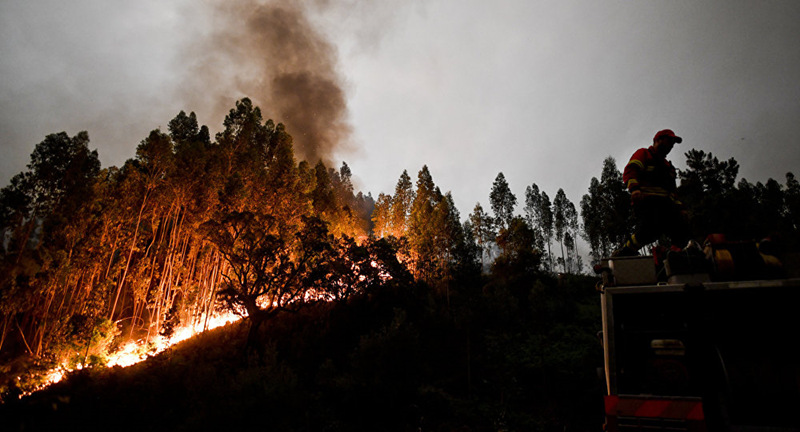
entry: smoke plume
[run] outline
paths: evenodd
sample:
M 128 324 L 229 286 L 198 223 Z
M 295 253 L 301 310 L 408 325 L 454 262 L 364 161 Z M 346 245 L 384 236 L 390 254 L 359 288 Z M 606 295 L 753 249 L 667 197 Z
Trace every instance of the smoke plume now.
M 219 1 L 212 5 L 209 16 L 199 19 L 199 23 L 208 25 L 208 29 L 189 42 L 180 59 L 189 69 L 179 89 L 179 97 L 189 109 L 196 111 L 204 117 L 220 121 L 238 98 L 249 97 L 261 108 L 264 116 L 285 124 L 294 141 L 295 150 L 300 158 L 314 162 L 320 159 L 329 164 L 334 150 L 345 150 L 351 131 L 342 81 L 337 71 L 337 53 L 334 46 L 310 22 L 303 2 L 264 2 L 255 0 L 233 2 Z

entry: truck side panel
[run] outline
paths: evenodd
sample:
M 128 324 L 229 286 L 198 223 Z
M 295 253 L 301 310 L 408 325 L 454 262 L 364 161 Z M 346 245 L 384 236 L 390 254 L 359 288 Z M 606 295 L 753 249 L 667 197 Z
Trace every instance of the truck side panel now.
M 702 398 L 706 420 L 712 425 L 741 428 L 779 428 L 785 430 L 800 430 L 800 358 L 794 353 L 800 340 L 800 315 L 799 310 L 800 280 L 710 284 L 696 286 L 678 285 L 606 288 L 603 300 L 604 340 L 606 359 L 606 377 L 610 396 L 619 396 L 633 400 L 644 398 L 668 400 L 693 400 Z

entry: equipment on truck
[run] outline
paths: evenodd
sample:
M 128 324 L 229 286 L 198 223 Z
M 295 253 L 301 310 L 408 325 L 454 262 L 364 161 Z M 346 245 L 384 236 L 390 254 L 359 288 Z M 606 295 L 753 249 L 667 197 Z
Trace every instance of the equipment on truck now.
M 800 328 L 799 304 L 800 278 L 788 278 L 778 259 L 766 253 L 753 242 L 727 242 L 720 236 L 710 236 L 703 250 L 668 252 L 656 249 L 652 256 L 609 258 L 599 268 L 603 281 L 597 285 L 601 295 L 606 388 L 605 409 L 607 431 L 669 430 L 678 431 L 800 431 L 800 358 L 796 354 Z

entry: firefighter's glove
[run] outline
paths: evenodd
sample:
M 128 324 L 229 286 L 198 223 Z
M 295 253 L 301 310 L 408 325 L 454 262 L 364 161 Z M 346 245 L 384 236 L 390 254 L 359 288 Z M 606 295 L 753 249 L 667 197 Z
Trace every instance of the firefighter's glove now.
M 643 197 L 644 197 L 643 194 L 640 190 L 636 190 L 632 192 L 631 197 L 631 203 L 635 205 L 636 204 L 642 201 Z

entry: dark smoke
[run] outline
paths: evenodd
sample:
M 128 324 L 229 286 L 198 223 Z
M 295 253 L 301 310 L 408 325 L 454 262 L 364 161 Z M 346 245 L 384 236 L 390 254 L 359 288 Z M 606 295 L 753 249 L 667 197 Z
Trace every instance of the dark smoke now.
M 302 2 L 263 2 L 256 0 L 230 2 L 220 1 L 212 8 L 214 14 L 209 18 L 210 29 L 191 42 L 182 57 L 182 63 L 191 66 L 188 77 L 181 85 L 180 97 L 188 109 L 207 114 L 207 118 L 220 122 L 237 98 L 248 97 L 261 107 L 264 117 L 284 123 L 294 138 L 294 146 L 299 157 L 314 162 L 320 159 L 330 164 L 334 151 L 347 149 L 351 128 L 341 79 L 337 71 L 337 53 L 335 47 L 310 23 Z

